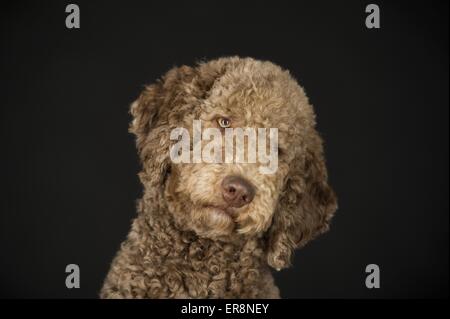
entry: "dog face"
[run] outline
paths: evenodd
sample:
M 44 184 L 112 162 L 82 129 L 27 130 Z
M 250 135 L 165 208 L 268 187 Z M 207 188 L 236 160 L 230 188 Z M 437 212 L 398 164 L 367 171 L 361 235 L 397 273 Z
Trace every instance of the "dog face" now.
M 197 232 L 198 236 L 227 241 L 242 237 L 259 236 L 266 242 L 267 262 L 273 267 L 279 269 L 288 266 L 293 248 L 300 246 L 327 229 L 329 220 L 336 208 L 336 197 L 327 182 L 327 176 L 323 158 L 322 141 L 314 128 L 315 124 L 314 113 L 302 89 L 288 73 L 271 63 L 239 58 L 225 58 L 198 65 L 196 68 L 184 67 L 172 69 L 157 83 L 146 88 L 137 101 L 132 104 L 131 111 L 134 118 L 129 131 L 137 135 L 137 144 L 143 166 L 140 176 L 148 194 L 154 194 L 154 198 L 161 202 L 173 216 L 178 228 Z M 177 141 L 170 139 L 171 132 L 178 128 L 185 128 L 191 137 L 195 134 L 194 120 L 201 120 L 202 129 L 215 128 L 224 133 L 231 128 L 269 129 L 277 129 L 277 143 L 272 143 L 267 134 L 264 145 L 277 156 L 277 169 L 270 173 L 262 174 L 260 160 L 250 161 L 239 163 L 223 161 L 226 147 L 225 133 L 213 141 L 221 151 L 222 162 L 208 163 L 203 161 L 184 163 L 174 163 L 169 156 L 170 149 Z M 202 149 L 206 146 L 204 140 L 190 142 L 189 158 L 193 159 L 193 151 L 197 145 Z M 237 144 L 230 147 L 235 155 L 238 151 Z M 248 151 L 248 138 L 243 144 Z
M 220 163 L 188 163 L 172 164 L 165 191 L 166 198 L 170 211 L 174 213 L 180 227 L 194 230 L 199 236 L 226 240 L 237 234 L 251 236 L 263 233 L 268 229 L 292 159 L 284 158 L 278 162 L 277 170 L 271 174 L 262 174 L 260 169 L 263 164 L 258 161 L 254 163 L 225 163 L 225 129 L 250 128 L 257 132 L 257 128 L 278 128 L 278 148 L 271 152 L 280 155 L 286 154 L 277 150 L 289 145 L 288 125 L 293 121 L 287 117 L 280 120 L 284 121 L 283 127 L 279 127 L 279 120 L 272 110 L 284 107 L 282 99 L 275 96 L 262 96 L 251 87 L 251 83 L 242 83 L 236 86 L 237 81 L 243 80 L 241 76 L 229 79 L 233 86 L 225 93 L 213 87 L 210 96 L 199 103 L 191 113 L 185 115 L 180 123 L 171 123 L 171 126 L 182 126 L 190 132 L 189 136 L 194 136 L 193 119 L 201 119 L 202 129 L 215 128 L 222 133 L 219 142 L 222 156 Z M 265 135 L 267 147 L 274 147 L 275 141 L 269 139 L 269 134 Z M 239 146 L 234 142 L 231 147 L 233 155 L 237 154 Z M 202 150 L 207 144 L 203 139 L 200 143 Z M 191 156 L 196 142 L 192 142 L 190 148 Z M 241 94 L 249 94 L 246 100 L 241 99 Z M 249 142 L 248 142 L 243 144 L 246 153 Z M 215 83 L 221 88 L 225 83 Z

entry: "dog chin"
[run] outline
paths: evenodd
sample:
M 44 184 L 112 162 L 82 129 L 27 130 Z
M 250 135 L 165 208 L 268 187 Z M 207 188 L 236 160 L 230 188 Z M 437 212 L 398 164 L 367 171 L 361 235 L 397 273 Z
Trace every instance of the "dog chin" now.
M 232 211 L 211 205 L 208 205 L 197 208 L 193 214 L 192 219 L 194 223 L 193 227 L 196 233 L 200 236 L 214 239 L 229 236 L 235 231 L 236 224 L 234 220 Z

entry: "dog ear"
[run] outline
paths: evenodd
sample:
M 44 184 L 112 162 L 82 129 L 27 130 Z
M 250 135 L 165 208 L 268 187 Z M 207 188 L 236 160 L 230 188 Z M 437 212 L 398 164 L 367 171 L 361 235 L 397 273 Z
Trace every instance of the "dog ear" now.
M 135 134 L 136 138 L 136 143 L 139 153 L 141 151 L 151 127 L 155 124 L 158 113 L 162 106 L 161 100 L 163 97 L 162 87 L 161 83 L 157 83 L 145 87 L 138 98 L 131 104 L 130 111 L 133 118 L 129 128 L 129 132 Z
M 187 82 L 191 81 L 194 75 L 194 70 L 186 65 L 180 67 L 176 67 L 167 72 L 163 77 L 154 84 L 146 86 L 136 101 L 131 104 L 130 112 L 133 118 L 129 128 L 130 132 L 136 135 L 136 140 L 138 151 L 141 152 L 148 138 L 151 129 L 156 127 L 158 120 L 178 103 L 183 94 L 182 86 Z
M 167 72 L 157 83 L 145 87 L 145 88 L 136 101 L 131 104 L 130 112 L 133 118 L 128 130 L 136 136 L 136 144 L 143 167 L 143 171 L 138 175 L 145 187 L 157 191 L 164 184 L 165 178 L 170 168 L 169 148 L 170 144 L 170 136 L 169 117 L 171 112 L 179 105 L 183 103 L 182 99 L 184 94 L 183 85 L 191 81 L 194 74 L 194 70 L 188 66 L 176 67 Z
M 289 266 L 291 257 L 295 248 L 301 247 L 318 235 L 328 230 L 329 222 L 337 207 L 337 199 L 334 192 L 327 182 L 327 172 L 323 155 L 322 140 L 315 131 L 309 144 L 305 148 L 304 154 L 295 159 L 288 175 L 284 190 L 281 194 L 272 224 L 267 233 L 267 261 L 270 266 L 278 270 Z

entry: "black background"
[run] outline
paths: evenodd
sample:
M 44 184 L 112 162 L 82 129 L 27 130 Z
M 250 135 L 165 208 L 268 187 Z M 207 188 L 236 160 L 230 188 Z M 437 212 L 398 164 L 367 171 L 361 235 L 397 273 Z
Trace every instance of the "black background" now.
M 163 7 L 156 1 L 75 1 L 81 9 L 81 29 L 67 29 L 65 8 L 69 1 L 1 3 L 0 136 L 0 297 L 81 297 L 95 298 L 121 241 L 125 238 L 135 213 L 135 200 L 142 194 L 137 175 L 139 168 L 133 137 L 127 131 L 129 120 L 128 107 L 144 85 L 153 81 L 174 65 L 192 64 L 199 60 L 231 55 L 249 56 L 270 60 L 290 70 L 305 88 L 318 114 L 318 128 L 325 140 L 330 180 L 339 197 L 339 208 L 329 232 L 296 253 L 294 267 L 275 275 L 283 297 L 381 298 L 448 297 L 448 106 L 448 52 L 448 2 L 376 1 L 381 10 L 381 29 L 366 29 L 365 22 L 367 1 L 240 2 L 168 3 Z M 65 265 L 75 263 L 81 267 L 81 288 L 69 290 L 65 287 Z M 365 288 L 365 266 L 372 262 L 381 267 L 381 289 Z

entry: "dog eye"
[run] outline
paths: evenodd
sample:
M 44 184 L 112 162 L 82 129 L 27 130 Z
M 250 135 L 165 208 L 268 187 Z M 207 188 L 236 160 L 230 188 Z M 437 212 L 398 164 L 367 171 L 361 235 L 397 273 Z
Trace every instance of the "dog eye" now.
M 231 126 L 231 120 L 227 118 L 223 117 L 220 118 L 219 117 L 217 121 L 219 125 L 219 126 L 223 128 L 227 128 Z

